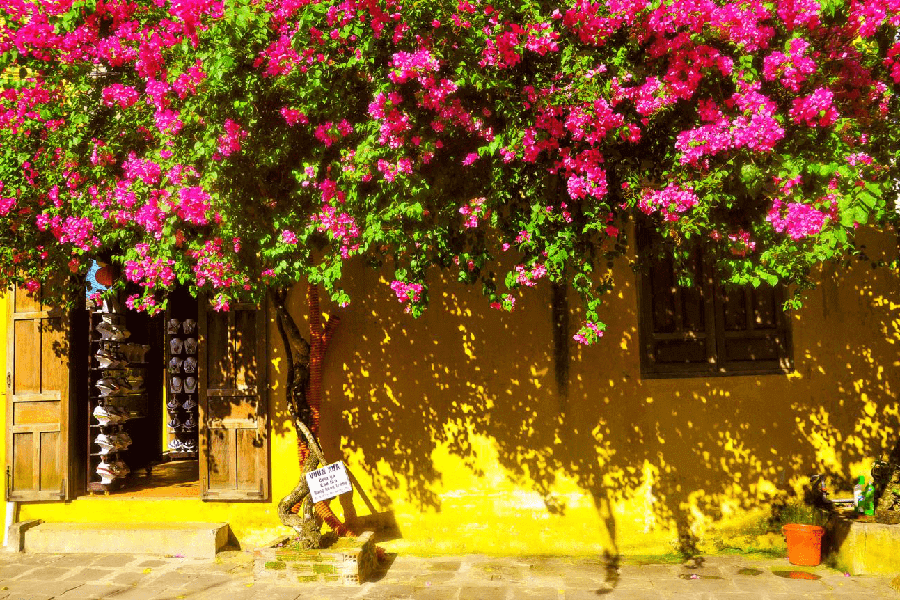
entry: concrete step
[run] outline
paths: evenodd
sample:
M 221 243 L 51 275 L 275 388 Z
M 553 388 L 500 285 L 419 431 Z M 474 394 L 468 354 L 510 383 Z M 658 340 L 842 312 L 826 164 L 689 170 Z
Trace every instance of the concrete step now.
M 828 542 L 831 550 L 829 558 L 839 569 L 854 575 L 896 575 L 900 570 L 900 524 L 889 524 L 850 519 L 842 517 L 834 517 L 827 527 Z
M 31 553 L 90 553 L 149 554 L 169 556 L 182 556 L 188 558 L 214 558 L 217 552 L 225 546 L 229 537 L 228 523 L 51 523 L 47 522 L 29 528 L 22 533 L 24 551 Z

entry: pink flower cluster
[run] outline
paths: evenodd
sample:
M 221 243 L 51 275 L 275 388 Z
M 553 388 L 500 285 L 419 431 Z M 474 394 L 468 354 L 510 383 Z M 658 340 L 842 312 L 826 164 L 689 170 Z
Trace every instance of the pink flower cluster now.
M 821 11 L 821 4 L 816 0 L 781 0 L 777 5 L 777 14 L 783 21 L 789 32 L 799 27 L 805 27 L 811 29 L 815 28 L 819 22 L 819 15 Z
M 88 251 L 101 245 L 99 238 L 94 235 L 94 224 L 89 218 L 85 217 L 67 216 L 58 231 L 57 239 L 61 243 L 68 243 L 83 251 Z M 53 234 L 57 234 L 56 230 Z
M 850 154 L 846 158 L 847 162 L 852 166 L 863 165 L 872 165 L 874 161 L 872 157 L 866 153 L 860 152 Z
M 406 138 L 405 134 L 411 127 L 410 117 L 397 108 L 402 101 L 402 96 L 396 92 L 379 93 L 369 105 L 369 115 L 381 123 L 379 143 L 392 148 L 400 148 L 406 144 Z
M 351 134 L 354 130 L 353 125 L 346 119 L 344 119 L 336 125 L 330 121 L 324 123 L 317 126 L 314 132 L 314 137 L 323 143 L 326 147 L 330 147 L 336 141 Z
M 151 315 L 156 313 L 159 310 L 156 298 L 152 295 L 141 296 L 140 294 L 131 294 L 126 299 L 126 306 L 131 310 L 138 312 L 146 312 Z
M 395 53 L 392 58 L 391 65 L 394 70 L 388 74 L 388 79 L 396 84 L 403 83 L 412 79 L 416 79 L 423 80 L 425 74 L 437 72 L 440 67 L 439 62 L 428 49 L 420 49 L 414 53 L 402 52 Z
M 602 199 L 608 194 L 608 183 L 606 177 L 606 172 L 600 165 L 604 163 L 604 158 L 597 149 L 591 148 L 573 156 L 564 151 L 559 152 L 563 157 L 556 166 L 564 170 L 568 194 L 574 200 L 592 197 L 598 200 Z
M 49 104 L 56 99 L 57 94 L 46 88 L 42 81 L 29 80 L 29 86 L 18 89 L 12 87 L 0 88 L 0 127 L 9 129 L 11 133 L 16 134 L 26 132 L 29 121 L 40 122 L 44 120 L 40 115 L 40 106 Z
M 813 59 L 804 55 L 810 46 L 809 42 L 800 37 L 791 39 L 789 50 L 789 54 L 774 52 L 765 57 L 763 75 L 768 82 L 779 79 L 782 85 L 793 92 L 799 92 L 801 86 L 809 75 L 815 73 L 817 67 Z
M 188 70 L 178 75 L 171 86 L 181 100 L 187 97 L 196 93 L 199 86 L 206 78 L 206 74 L 202 68 L 202 61 L 198 58 L 193 66 L 188 68 Z
M 4 183 L 0 180 L 0 216 L 4 216 L 8 214 L 15 207 L 17 200 L 14 195 L 10 196 L 3 196 Z
M 248 132 L 242 129 L 240 124 L 231 119 L 226 119 L 224 125 L 225 133 L 217 138 L 218 148 L 217 153 L 212 157 L 216 160 L 222 160 L 241 150 L 241 146 L 242 140 L 248 136 Z
M 159 182 L 161 177 L 161 168 L 157 163 L 149 159 L 143 159 L 137 158 L 134 152 L 131 152 L 126 160 L 122 163 L 122 167 L 126 180 L 131 181 L 139 179 L 148 185 L 153 185 Z
M 731 253 L 736 256 L 744 257 L 753 252 L 756 247 L 756 243 L 749 232 L 741 230 L 739 231 L 728 235 L 729 244 Z
M 133 87 L 121 84 L 114 84 L 103 89 L 101 95 L 103 104 L 109 107 L 117 105 L 121 108 L 127 108 L 135 104 L 139 98 L 139 93 Z
M 201 186 L 190 186 L 192 187 L 181 188 L 178 193 L 179 202 L 174 205 L 177 213 L 180 218 L 190 223 L 201 225 L 208 223 L 207 213 L 210 209 L 210 196 Z
M 528 287 L 532 287 L 536 285 L 538 280 L 546 276 L 547 274 L 547 270 L 545 265 L 541 263 L 535 263 L 530 269 L 523 265 L 516 265 L 515 269 L 516 275 L 516 284 Z
M 699 200 L 693 189 L 689 187 L 685 188 L 672 184 L 660 190 L 644 190 L 642 194 L 638 205 L 641 211 L 648 215 L 658 211 L 666 221 L 674 221 L 678 219 L 678 215 L 684 213 L 698 204 Z
M 422 292 L 424 288 L 421 284 L 415 283 L 408 283 L 396 280 L 389 285 L 400 302 L 416 302 L 420 300 Z
M 666 83 L 651 75 L 642 84 L 627 88 L 619 87 L 617 78 L 613 78 L 613 86 L 617 93 L 615 97 L 616 103 L 625 100 L 630 100 L 634 105 L 636 111 L 643 116 L 650 116 L 664 108 L 673 104 L 679 99 L 672 91 Z
M 783 138 L 785 133 L 775 116 L 777 107 L 773 101 L 759 92 L 760 86 L 759 81 L 748 85 L 743 85 L 731 98 L 728 103 L 728 107 L 735 107 L 740 110 L 740 115 L 730 120 L 712 100 L 701 100 L 698 104 L 698 114 L 706 124 L 677 134 L 675 148 L 681 152 L 680 163 L 684 165 L 702 166 L 708 164 L 708 158 L 729 150 L 744 148 L 759 152 L 771 152 L 779 141 Z
M 174 284 L 175 274 L 173 269 L 174 261 L 151 256 L 149 245 L 145 244 L 138 244 L 135 248 L 140 260 L 128 260 L 125 264 L 125 274 L 127 279 L 146 288 L 157 289 L 161 287 L 168 288 Z
M 900 41 L 896 41 L 889 49 L 883 62 L 885 67 L 887 67 L 890 71 L 890 77 L 894 83 L 900 83 Z
M 501 296 L 499 301 L 492 302 L 490 305 L 491 308 L 499 310 L 506 310 L 511 312 L 514 309 L 516 301 L 515 297 L 511 294 L 506 294 Z
M 484 204 L 487 198 L 481 197 L 471 200 L 469 203 L 459 208 L 458 212 L 465 217 L 464 224 L 465 228 L 473 228 L 478 226 L 479 219 L 488 216 Z
M 833 99 L 833 94 L 831 90 L 825 87 L 819 87 L 811 95 L 794 98 L 792 107 L 789 112 L 790 117 L 796 122 L 811 127 L 826 127 L 833 124 L 837 120 L 839 113 L 832 103 Z
M 223 249 L 223 241 L 220 237 L 207 241 L 201 249 L 189 253 L 196 261 L 193 270 L 198 286 L 204 286 L 208 282 L 215 288 L 226 288 L 238 286 L 246 286 L 247 276 L 240 276 L 235 272 L 231 263 L 225 257 L 225 253 Z
M 550 52 L 555 52 L 559 50 L 558 40 L 560 34 L 553 30 L 551 24 L 546 22 L 530 24 L 524 27 L 517 23 L 507 22 L 500 25 L 496 19 L 492 17 L 491 22 L 495 27 L 499 27 L 499 32 L 487 36 L 479 65 L 483 67 L 488 66 L 494 66 L 500 69 L 510 68 L 521 62 L 523 48 L 543 56 Z
M 588 321 L 573 337 L 574 340 L 584 345 L 590 345 L 603 336 L 604 332 L 602 328 L 594 322 Z
M 784 207 L 782 200 L 775 198 L 766 218 L 776 232 L 785 233 L 793 240 L 799 240 L 818 233 L 822 230 L 829 215 L 807 204 L 795 202 L 788 203 Z
M 340 256 L 345 259 L 358 249 L 359 245 L 356 241 L 360 234 L 356 221 L 349 213 L 340 210 L 331 204 L 327 203 L 322 206 L 321 211 L 310 218 L 311 223 L 315 224 L 317 231 L 329 234 L 334 239 L 340 241 Z
M 309 123 L 307 116 L 302 111 L 288 107 L 284 107 L 280 109 L 280 113 L 288 125 L 292 126 L 298 123 L 305 124 Z

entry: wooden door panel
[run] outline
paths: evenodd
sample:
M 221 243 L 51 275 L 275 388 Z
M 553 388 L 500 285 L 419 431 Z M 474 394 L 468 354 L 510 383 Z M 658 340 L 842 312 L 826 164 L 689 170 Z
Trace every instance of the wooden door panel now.
M 40 490 L 59 491 L 63 483 L 61 474 L 63 470 L 61 462 L 62 438 L 61 432 L 57 431 L 38 432 L 40 440 L 39 472 Z
M 243 390 L 256 389 L 256 374 L 258 370 L 256 351 L 256 316 L 255 311 L 240 311 L 234 315 L 234 324 L 235 340 L 232 361 L 234 365 L 234 384 L 236 389 Z
M 229 490 L 235 469 L 233 462 L 233 453 L 229 430 L 222 428 L 208 428 L 206 434 L 208 452 L 205 457 L 208 474 L 208 490 L 216 491 Z
M 205 343 L 207 360 L 203 362 L 208 383 L 208 389 L 232 389 L 233 385 L 231 380 L 232 372 L 229 332 L 228 327 L 228 315 L 221 313 L 207 313 L 206 319 L 207 325 Z
M 38 298 L 32 294 L 26 292 L 20 288 L 13 291 L 14 299 L 14 312 L 18 313 L 41 312 L 42 310 L 41 304 Z
M 34 439 L 36 435 L 34 432 L 25 432 L 19 433 L 13 432 L 12 480 L 8 482 L 11 488 L 15 490 L 35 490 L 34 479 L 35 466 L 34 455 Z
M 65 333 L 62 329 L 62 320 L 58 318 L 50 318 L 43 321 L 41 329 L 41 368 L 40 377 L 42 393 L 58 393 L 68 384 L 68 359 L 66 349 Z
M 261 481 L 265 476 L 265 465 L 259 458 L 263 455 L 259 450 L 264 440 L 257 435 L 256 429 L 235 429 L 234 432 L 236 456 L 238 460 L 237 471 L 237 488 L 249 492 L 255 492 L 259 490 Z
M 7 339 L 7 447 L 8 499 L 21 501 L 36 500 L 64 500 L 71 496 L 69 432 L 70 399 L 69 336 L 67 317 L 41 304 L 40 300 L 17 288 L 10 294 L 9 303 L 10 312 Z
M 18 395 L 31 393 L 38 395 L 41 391 L 41 346 L 40 323 L 39 319 L 14 320 L 13 329 L 14 347 L 13 366 L 13 380 L 14 384 L 12 393 Z
M 61 414 L 61 403 L 58 401 L 44 401 L 21 401 L 14 404 L 12 426 L 23 425 L 55 424 L 60 422 Z

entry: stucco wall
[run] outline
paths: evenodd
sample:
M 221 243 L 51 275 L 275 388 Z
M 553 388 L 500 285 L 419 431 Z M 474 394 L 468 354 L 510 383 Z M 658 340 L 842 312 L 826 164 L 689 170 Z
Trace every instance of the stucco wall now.
M 433 293 L 431 309 L 419 320 L 409 318 L 376 273 L 359 270 L 346 285 L 355 302 L 341 313 L 342 320 L 326 361 L 322 437 L 329 458 L 344 457 L 375 509 L 396 519 L 400 537 L 382 544 L 391 550 L 423 553 L 452 552 L 592 554 L 598 552 L 655 553 L 672 551 L 677 538 L 675 522 L 689 528 L 709 552 L 762 516 L 771 498 L 800 483 L 809 472 L 824 470 L 847 478 L 867 470 L 871 458 L 897 441 L 900 425 L 897 345 L 900 338 L 900 298 L 897 275 L 856 263 L 849 271 L 825 270 L 820 287 L 808 295 L 804 308 L 792 317 L 796 372 L 790 375 L 646 380 L 640 379 L 635 279 L 626 264 L 616 270 L 617 290 L 606 305 L 607 337 L 590 349 L 570 343 L 568 396 L 558 395 L 553 351 L 549 286 L 539 286 L 525 295 L 511 314 L 490 310 L 478 292 L 452 283 Z M 111 498 L 82 498 L 67 504 L 25 505 L 21 517 L 62 520 L 227 520 L 243 544 L 259 543 L 280 532 L 273 505 L 205 503 L 198 500 L 118 501 Z M 273 428 L 272 452 L 273 500 L 285 494 L 298 479 L 295 437 L 285 425 L 282 349 L 271 323 Z M 896 248 L 896 237 L 866 235 L 871 259 Z M 370 512 L 357 492 L 339 503 L 347 514 Z M 297 289 L 291 297 L 292 310 L 302 319 L 304 294 Z M 578 322 L 576 298 L 571 298 L 573 331 Z

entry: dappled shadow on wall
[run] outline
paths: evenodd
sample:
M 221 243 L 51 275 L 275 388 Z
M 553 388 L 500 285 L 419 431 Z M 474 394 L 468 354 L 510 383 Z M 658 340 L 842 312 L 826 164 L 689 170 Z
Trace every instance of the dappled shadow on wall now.
M 689 535 L 692 522 L 699 514 L 716 520 L 731 511 L 755 507 L 790 488 L 800 478 L 816 470 L 849 479 L 854 463 L 888 450 L 900 431 L 893 376 L 900 335 L 900 297 L 895 274 L 862 268 L 841 276 L 814 292 L 794 323 L 796 374 L 645 381 L 639 377 L 636 302 L 633 276 L 626 270 L 618 272 L 618 290 L 606 304 L 610 333 L 593 348 L 572 348 L 567 398 L 557 394 L 549 288 L 535 290 L 520 301 L 521 309 L 509 315 L 488 309 L 478 292 L 451 285 L 420 320 L 410 319 L 371 272 L 356 275 L 348 292 L 356 299 L 345 315 L 325 366 L 326 409 L 323 415 L 323 439 L 330 456 L 339 456 L 342 438 L 347 451 L 361 450 L 376 489 L 370 491 L 382 508 L 388 508 L 400 489 L 422 509 L 440 510 L 442 473 L 433 460 L 434 449 L 444 445 L 477 473 L 479 463 L 470 433 L 492 440 L 508 478 L 541 494 L 549 513 L 565 513 L 566 499 L 553 496 L 557 476 L 569 478 L 591 496 L 611 539 L 616 540 L 616 524 L 609 505 L 642 493 L 652 502 L 648 526 L 676 526 L 682 535 Z M 578 327 L 578 314 L 572 314 L 571 329 Z

